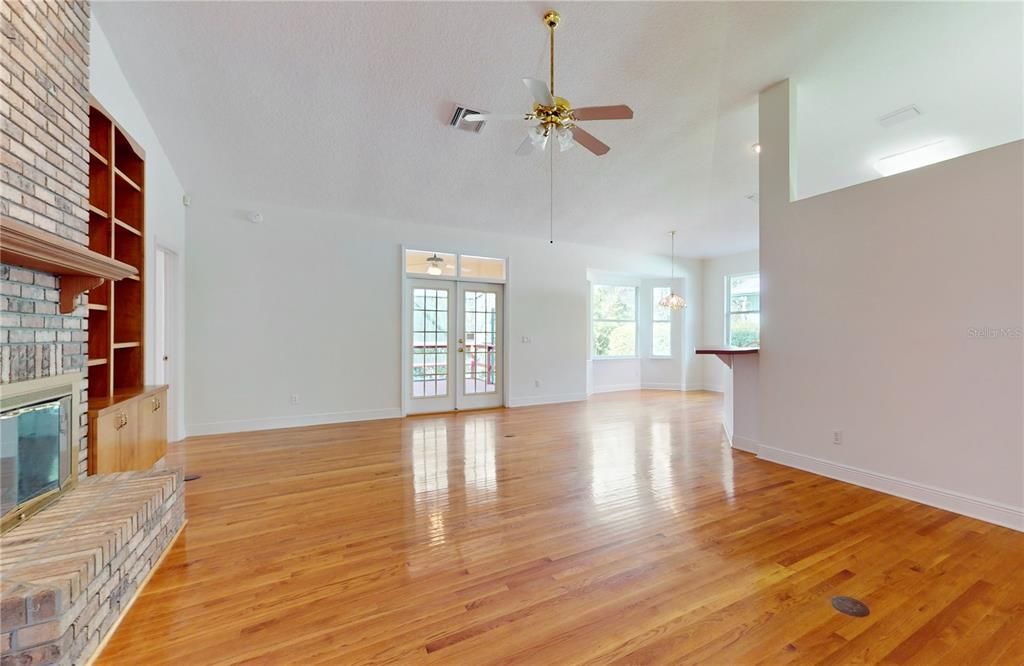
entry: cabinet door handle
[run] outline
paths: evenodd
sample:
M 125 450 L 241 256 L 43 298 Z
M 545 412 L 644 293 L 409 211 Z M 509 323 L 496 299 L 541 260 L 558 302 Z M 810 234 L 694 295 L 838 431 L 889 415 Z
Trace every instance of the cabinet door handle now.
M 152 400 L 152 411 L 155 412 L 159 410 L 161 408 L 162 404 L 159 398 L 154 397 Z
M 122 412 L 118 413 L 119 418 L 117 427 L 118 431 L 127 425 L 127 419 L 126 415 Z

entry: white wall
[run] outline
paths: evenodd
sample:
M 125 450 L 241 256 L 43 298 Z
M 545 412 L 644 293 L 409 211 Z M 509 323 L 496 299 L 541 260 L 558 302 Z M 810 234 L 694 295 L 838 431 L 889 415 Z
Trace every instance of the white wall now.
M 153 383 L 155 375 L 155 277 L 153 269 L 155 264 L 155 248 L 158 243 L 179 254 L 179 268 L 185 265 L 185 210 L 182 204 L 183 188 L 142 108 L 131 89 L 95 16 L 91 20 L 90 49 L 90 93 L 143 148 L 146 160 L 145 211 L 147 233 L 145 255 L 145 382 Z M 171 400 L 175 402 L 176 419 L 169 425 L 171 438 L 184 435 L 185 373 L 184 271 L 179 269 L 177 292 L 179 299 L 177 366 L 176 376 L 171 378 Z
M 566 243 L 549 244 L 537 239 L 270 206 L 258 206 L 266 221 L 257 225 L 246 221 L 253 204 L 196 200 L 189 210 L 187 361 L 189 435 L 399 415 L 401 401 L 400 292 L 402 266 L 399 246 L 508 257 L 510 282 L 505 293 L 510 329 L 510 405 L 585 399 L 587 391 L 588 327 L 588 269 L 668 276 L 669 258 Z M 676 272 L 690 287 L 686 295 L 695 311 L 700 312 L 700 261 L 678 259 Z M 694 361 L 691 342 L 681 362 L 687 382 L 701 382 L 700 364 Z M 696 340 L 696 321 L 687 323 L 686 340 Z M 290 404 L 289 395 L 299 394 L 299 404 Z
M 763 92 L 760 101 L 760 265 L 762 296 L 762 340 L 760 358 L 762 456 L 1024 530 L 1024 430 L 1022 426 L 1024 347 L 1024 268 L 1024 143 L 1017 141 L 938 164 L 791 203 L 791 141 L 789 85 L 785 81 Z M 833 430 L 842 430 L 842 445 L 832 445 Z
M 730 275 L 757 272 L 759 263 L 757 250 L 726 256 L 705 259 L 703 263 L 703 309 L 701 319 L 703 345 L 714 346 L 726 344 L 725 335 L 726 305 L 726 277 Z M 727 366 L 715 356 L 702 356 L 705 389 L 715 391 L 724 391 Z

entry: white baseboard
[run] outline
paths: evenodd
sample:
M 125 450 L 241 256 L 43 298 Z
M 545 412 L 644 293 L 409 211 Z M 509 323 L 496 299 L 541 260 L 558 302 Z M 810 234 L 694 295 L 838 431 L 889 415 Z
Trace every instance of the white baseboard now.
M 642 383 L 640 388 L 644 390 L 663 390 L 680 391 L 684 390 L 682 384 L 678 383 Z
M 188 425 L 187 436 L 211 435 L 309 426 L 395 418 L 402 416 L 400 407 L 344 412 L 339 412 L 292 416 L 201 423 Z
M 723 392 L 721 388 L 716 386 L 701 384 L 685 384 L 681 390 L 686 391 L 704 391 L 715 392 L 719 393 Z
M 511 408 L 552 404 L 583 401 L 587 399 L 587 394 L 583 393 L 577 394 L 560 394 L 533 396 L 526 396 L 518 398 L 509 398 L 507 406 Z
M 750 438 L 737 435 L 730 438 L 731 446 L 736 449 L 757 455 L 760 453 L 761 447 L 759 442 Z
M 1017 507 L 878 473 L 782 449 L 761 445 L 758 458 L 800 469 L 957 513 L 1020 531 L 1024 531 L 1024 507 Z
M 592 393 L 596 394 L 601 393 L 606 393 L 624 391 L 640 390 L 643 386 L 639 383 L 630 383 L 632 384 L 608 385 L 593 388 Z

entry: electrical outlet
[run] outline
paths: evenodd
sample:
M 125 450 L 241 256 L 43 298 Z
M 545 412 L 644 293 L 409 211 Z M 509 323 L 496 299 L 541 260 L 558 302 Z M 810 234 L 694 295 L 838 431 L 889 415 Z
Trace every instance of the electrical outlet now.
M 839 446 L 842 445 L 842 430 L 833 430 L 833 439 L 832 441 L 833 445 Z
M 296 405 L 300 402 L 300 398 L 298 394 L 291 394 L 290 397 L 290 402 L 292 405 Z
M 534 382 L 535 388 L 540 388 L 541 386 L 541 380 L 537 379 L 536 378 Z
M 524 344 L 530 344 L 532 341 L 530 337 L 528 336 L 522 336 L 521 341 Z

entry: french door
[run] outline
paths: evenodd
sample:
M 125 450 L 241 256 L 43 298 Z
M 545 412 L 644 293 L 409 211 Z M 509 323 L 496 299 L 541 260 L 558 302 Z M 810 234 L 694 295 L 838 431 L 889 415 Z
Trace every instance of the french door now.
M 497 284 L 409 279 L 410 336 L 408 352 L 410 356 L 409 375 L 403 383 L 408 394 L 408 413 L 423 413 L 494 407 L 502 406 L 502 285 Z

